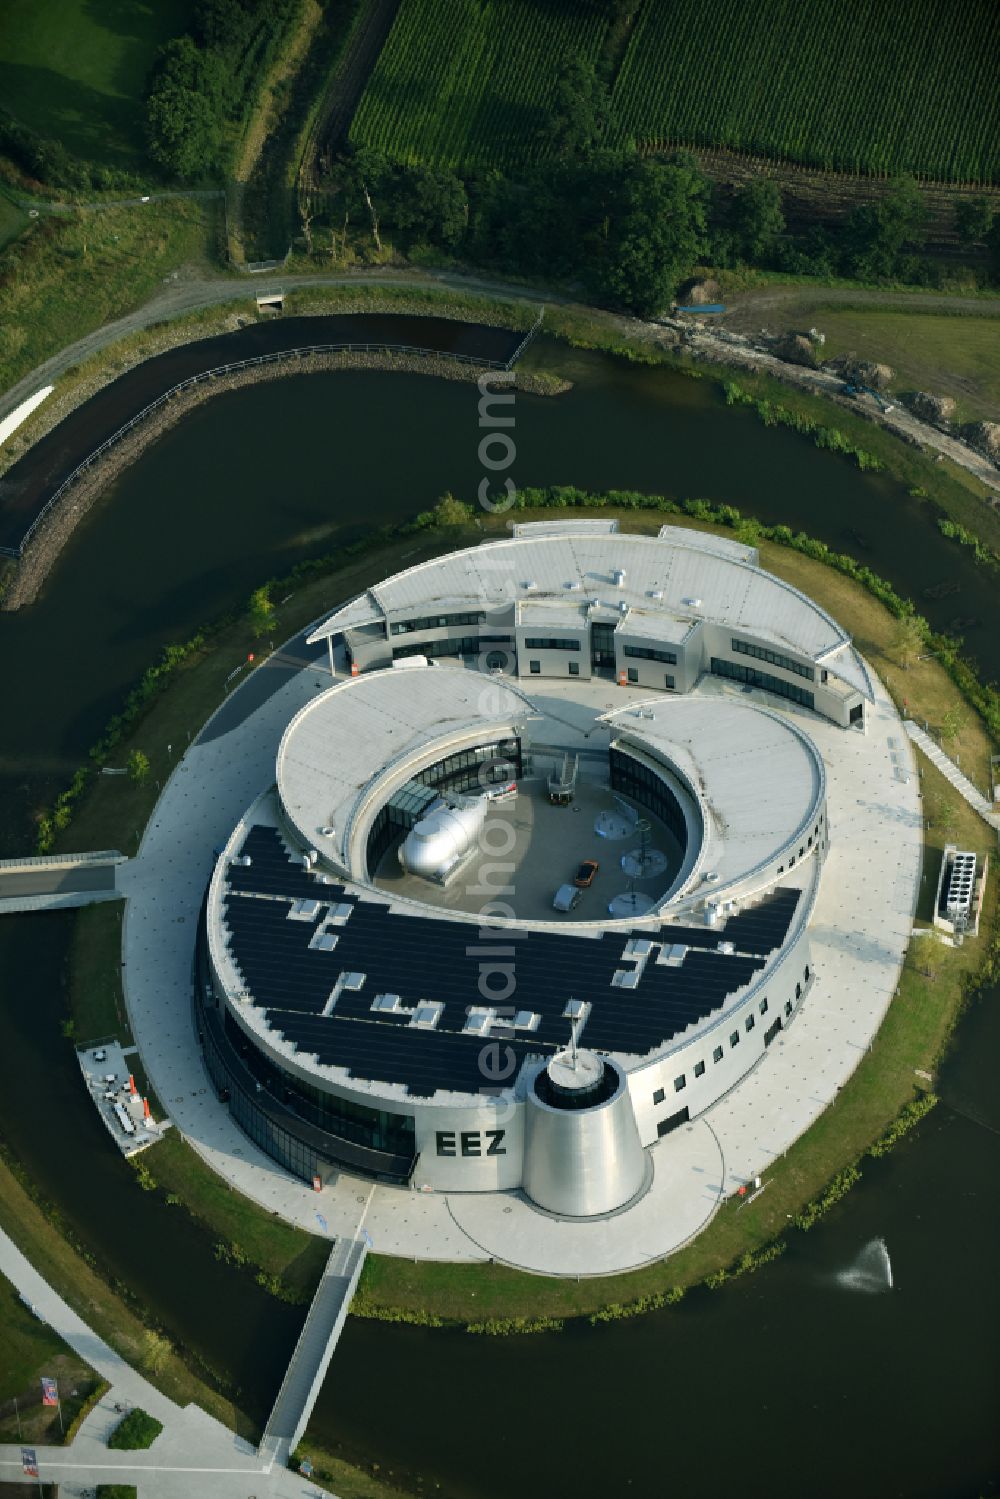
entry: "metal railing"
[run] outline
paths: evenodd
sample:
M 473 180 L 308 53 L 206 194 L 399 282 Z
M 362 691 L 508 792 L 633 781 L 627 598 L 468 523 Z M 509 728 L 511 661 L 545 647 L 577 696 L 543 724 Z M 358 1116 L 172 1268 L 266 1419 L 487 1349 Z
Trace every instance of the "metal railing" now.
M 390 353 L 417 356 L 423 358 L 442 357 L 472 366 L 506 371 L 510 369 L 536 333 L 542 317 L 541 312 L 534 325 L 508 360 L 498 361 L 447 350 L 441 350 L 384 341 L 365 342 L 347 341 L 329 344 L 316 344 L 264 354 L 214 367 L 189 377 L 173 386 L 147 405 L 92 452 L 67 476 L 35 517 L 17 547 L 0 547 L 0 553 L 17 558 L 21 557 L 36 531 L 50 511 L 93 464 L 139 425 L 180 394 L 208 381 L 254 367 L 291 360 L 336 353 Z

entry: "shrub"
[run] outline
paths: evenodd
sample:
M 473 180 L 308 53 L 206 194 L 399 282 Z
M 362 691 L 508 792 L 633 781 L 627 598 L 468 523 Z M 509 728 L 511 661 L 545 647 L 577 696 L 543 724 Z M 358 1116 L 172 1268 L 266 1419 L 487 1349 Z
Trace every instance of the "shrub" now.
M 108 1447 L 117 1450 L 137 1450 L 149 1448 L 163 1429 L 162 1423 L 141 1409 L 136 1407 L 129 1412 L 108 1439 Z

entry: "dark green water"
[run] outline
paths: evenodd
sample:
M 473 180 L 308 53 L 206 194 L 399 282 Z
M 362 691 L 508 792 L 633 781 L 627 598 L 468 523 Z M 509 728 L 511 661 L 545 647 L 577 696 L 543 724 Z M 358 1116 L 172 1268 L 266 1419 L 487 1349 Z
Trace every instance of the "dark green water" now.
M 1000 1045 L 995 994 L 967 1019 L 947 1074 L 946 1103 L 896 1155 L 866 1171 L 863 1186 L 777 1265 L 715 1296 L 697 1292 L 671 1313 L 556 1337 L 505 1341 L 349 1323 L 317 1412 L 316 1429 L 346 1452 L 433 1481 L 460 1497 L 679 1491 L 691 1495 L 972 1495 L 996 1491 L 997 1215 L 991 1188 L 1000 1160 L 990 1058 Z M 0 618 L 4 706 L 0 730 L 0 846 L 5 854 L 28 847 L 31 810 L 65 782 L 131 683 L 160 650 L 298 559 L 432 504 L 445 489 L 472 497 L 482 475 L 475 387 L 414 377 L 360 374 L 303 376 L 215 398 L 149 450 L 80 529 L 34 608 Z M 709 384 L 573 355 L 574 391 L 559 400 L 517 397 L 515 481 L 629 487 L 728 501 L 763 519 L 802 527 L 870 563 L 944 627 L 956 614 L 982 621 L 965 634 L 989 674 L 1000 658 L 996 587 L 960 550 L 944 547 L 928 513 L 894 484 L 724 406 Z M 69 915 L 47 915 L 0 922 L 0 993 L 6 1040 L 0 1051 L 0 1132 L 85 1241 L 184 1344 L 230 1375 L 255 1413 L 266 1408 L 300 1319 L 213 1260 L 210 1244 L 181 1215 L 138 1191 L 93 1115 L 58 1027 Z M 886 1238 L 897 1283 L 892 1294 L 866 1294 L 837 1280 L 876 1237 Z M 59 1130 L 41 1127 L 39 1100 L 57 1095 Z M 935 605 L 922 592 L 945 581 L 958 589 Z

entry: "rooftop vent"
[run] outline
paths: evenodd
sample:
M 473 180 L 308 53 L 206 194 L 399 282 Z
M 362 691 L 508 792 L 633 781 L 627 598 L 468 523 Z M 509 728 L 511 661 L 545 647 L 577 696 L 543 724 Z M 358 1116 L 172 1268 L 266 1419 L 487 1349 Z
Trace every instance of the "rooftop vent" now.
M 629 612 L 630 606 L 627 601 L 623 600 L 619 602 L 619 610 L 622 615 L 625 615 Z
M 376 996 L 371 1005 L 371 1011 L 375 1013 L 400 1013 L 401 1007 L 401 1000 L 399 994 L 383 993 Z
M 540 1022 L 540 1017 L 537 1013 L 526 1010 L 521 1010 L 516 1012 L 513 1023 L 514 1030 L 536 1030 Z
M 487 1035 L 490 1029 L 494 1016 L 493 1008 L 471 1007 L 468 1012 L 463 1031 L 468 1034 Z
M 525 591 L 532 591 L 538 587 L 536 580 L 530 579 L 523 582 L 522 586 Z
M 613 570 L 612 576 L 615 586 L 620 588 L 623 587 L 626 579 L 626 570 L 622 568 L 618 568 Z
M 582 583 L 577 579 L 568 581 L 565 585 L 565 588 L 570 591 L 580 591 L 582 588 Z
M 429 1029 L 436 1028 L 444 1009 L 443 1003 L 439 1001 L 427 1001 L 418 1005 L 412 1015 L 410 1021 L 410 1028 L 416 1028 Z
M 587 1007 L 584 1001 L 576 999 L 570 999 L 567 1003 L 562 1013 L 565 1018 L 578 1019 L 583 1015 Z
M 312 921 L 319 913 L 321 906 L 319 901 L 311 899 L 299 899 L 292 903 L 287 914 L 287 919 L 306 921 Z
M 320 928 L 312 937 L 309 944 L 310 950 L 330 951 L 335 948 L 339 940 L 339 935 Z
M 336 831 L 334 825 L 324 825 L 319 830 L 322 836 L 330 838 L 334 838 L 336 835 Z
M 615 971 L 611 982 L 613 987 L 618 987 L 626 989 L 634 989 L 638 987 L 641 969 L 619 969 Z
M 702 607 L 702 599 L 699 597 L 686 597 L 681 601 L 688 607 L 697 609 Z
M 649 597 L 653 600 L 658 602 L 663 600 L 664 596 L 664 590 L 656 588 L 649 591 Z

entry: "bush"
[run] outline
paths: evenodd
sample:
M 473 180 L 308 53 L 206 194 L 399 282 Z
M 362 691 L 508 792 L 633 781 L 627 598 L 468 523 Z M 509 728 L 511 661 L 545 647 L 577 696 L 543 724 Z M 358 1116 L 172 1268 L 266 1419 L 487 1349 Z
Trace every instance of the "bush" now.
M 136 1406 L 130 1411 L 108 1439 L 108 1447 L 117 1450 L 140 1450 L 149 1448 L 163 1429 L 162 1423 Z
M 137 1499 L 138 1492 L 135 1485 L 114 1483 L 116 1484 L 99 1484 L 96 1489 L 96 1499 Z

